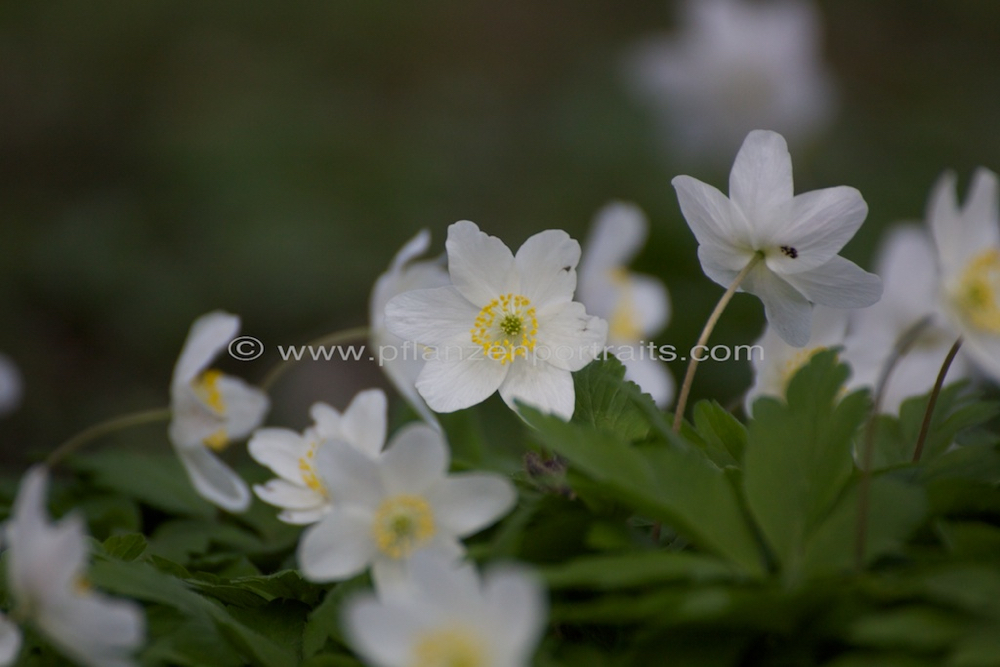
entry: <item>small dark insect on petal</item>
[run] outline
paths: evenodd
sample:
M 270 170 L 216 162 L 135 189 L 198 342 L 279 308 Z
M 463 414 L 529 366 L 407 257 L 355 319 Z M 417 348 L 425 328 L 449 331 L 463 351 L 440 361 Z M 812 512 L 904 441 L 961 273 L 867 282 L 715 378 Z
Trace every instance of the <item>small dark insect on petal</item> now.
M 798 256 L 798 252 L 796 248 L 790 246 L 786 246 L 782 245 L 784 246 L 780 246 L 780 250 L 783 254 L 792 259 L 796 259 Z

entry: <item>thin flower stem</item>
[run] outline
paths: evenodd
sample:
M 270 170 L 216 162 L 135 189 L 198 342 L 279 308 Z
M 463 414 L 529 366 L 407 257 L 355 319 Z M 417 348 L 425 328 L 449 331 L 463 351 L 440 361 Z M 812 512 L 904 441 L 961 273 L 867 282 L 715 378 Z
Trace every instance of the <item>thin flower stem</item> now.
M 371 332 L 368 327 L 362 326 L 330 333 L 306 343 L 302 348 L 313 348 L 321 346 L 332 346 L 355 340 L 367 338 Z M 302 358 L 287 358 L 269 371 L 259 385 L 260 389 L 266 392 L 272 387 L 281 376 Z
M 962 340 L 961 335 L 955 342 L 945 358 L 943 362 L 936 380 L 935 384 L 929 397 L 928 403 L 915 448 L 912 460 L 915 463 L 919 461 L 921 457 L 938 397 L 943 386 L 945 378 L 949 369 L 961 346 Z
M 750 272 L 764 257 L 763 253 L 757 251 L 736 277 L 722 296 L 707 321 L 696 344 L 695 348 L 699 348 L 706 344 L 723 311 L 735 293 L 738 287 Z M 700 359 L 696 356 L 691 356 L 679 395 L 674 417 L 673 428 L 673 433 L 680 433 L 684 413 L 691 389 L 695 373 Z
M 867 537 L 872 462 L 874 447 L 874 439 L 877 422 L 888 381 L 899 361 L 917 341 L 924 330 L 932 321 L 929 316 L 918 321 L 904 332 L 897 340 L 889 357 L 883 365 L 875 389 L 872 412 L 866 426 L 862 459 L 862 477 L 859 485 L 858 502 L 858 514 L 856 524 L 855 555 L 855 564 L 858 571 L 863 568 Z
M 169 420 L 172 412 L 169 407 L 148 410 L 127 414 L 90 426 L 64 442 L 49 455 L 46 460 L 46 465 L 52 468 L 59 464 L 69 455 L 90 442 L 115 432 L 136 426 Z

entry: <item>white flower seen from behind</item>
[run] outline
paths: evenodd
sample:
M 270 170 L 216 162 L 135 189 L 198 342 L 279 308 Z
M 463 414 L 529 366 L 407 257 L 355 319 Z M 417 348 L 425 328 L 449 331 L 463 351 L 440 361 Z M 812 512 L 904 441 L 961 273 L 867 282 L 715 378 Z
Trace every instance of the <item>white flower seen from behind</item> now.
M 471 565 L 422 555 L 413 559 L 410 576 L 404 589 L 391 595 L 365 595 L 349 599 L 345 605 L 343 617 L 348 642 L 368 664 L 380 667 L 447 666 L 480 667 L 528 667 L 545 626 L 546 603 L 542 586 L 534 576 L 523 569 L 511 566 L 496 567 L 481 578 Z
M 463 221 L 450 225 L 446 244 L 451 285 L 434 289 L 413 290 L 394 297 L 386 306 L 386 328 L 397 336 L 427 346 L 431 351 L 415 385 L 432 410 L 448 413 L 478 404 L 497 391 L 511 408 L 517 400 L 568 419 L 574 411 L 575 396 L 571 372 L 579 370 L 601 353 L 607 334 L 607 322 L 587 314 L 583 305 L 573 300 L 581 247 L 563 231 L 550 230 L 534 235 L 523 244 L 515 257 L 501 240 L 483 233 L 473 222 Z
M 324 403 L 315 403 L 310 411 L 315 423 L 301 434 L 282 428 L 265 428 L 256 430 L 248 444 L 248 451 L 257 462 L 268 467 L 278 476 L 264 484 L 254 485 L 254 491 L 261 500 L 282 509 L 278 516 L 280 520 L 292 524 L 310 524 L 320 520 L 330 509 L 335 501 L 319 475 L 316 464 L 318 451 L 331 441 L 338 440 L 353 446 L 360 452 L 374 459 L 380 453 L 385 442 L 387 415 L 386 397 L 381 389 L 373 389 L 358 393 L 342 414 Z
M 611 203 L 599 211 L 584 246 L 580 267 L 578 297 L 589 313 L 606 320 L 609 324 L 607 344 L 626 367 L 626 379 L 634 381 L 662 407 L 671 401 L 674 390 L 674 380 L 668 368 L 655 356 L 656 350 L 648 344 L 649 337 L 658 332 L 667 324 L 670 316 L 669 294 L 663 282 L 656 278 L 627 271 L 626 264 L 634 258 L 644 244 L 648 231 L 648 222 L 640 209 L 632 204 Z
M 407 402 L 417 411 L 424 420 L 436 428 L 440 428 L 437 419 L 416 390 L 416 383 L 424 364 L 422 350 L 412 341 L 405 341 L 389 331 L 385 324 L 385 308 L 390 299 L 397 295 L 411 290 L 442 287 L 449 284 L 448 274 L 441 260 L 415 260 L 427 251 L 430 243 L 430 234 L 425 229 L 405 244 L 395 256 L 388 270 L 377 279 L 372 290 L 370 300 L 370 315 L 371 341 L 378 355 L 379 364 L 389 379 Z
M 316 466 L 321 480 L 335 501 L 327 514 L 303 534 L 298 551 L 299 568 L 308 580 L 320 582 L 343 580 L 362 572 L 370 566 L 377 586 L 392 585 L 405 576 L 407 561 L 416 553 L 429 550 L 454 559 L 464 552 L 459 540 L 488 526 L 509 511 L 517 496 L 510 482 L 497 475 L 486 473 L 466 473 L 447 475 L 450 454 L 441 434 L 425 424 L 414 423 L 404 426 L 376 458 L 339 439 L 327 443 L 316 453 Z
M 756 262 L 740 284 L 740 290 L 755 294 L 763 302 L 768 322 L 787 343 L 800 348 L 808 343 L 810 336 L 811 303 L 842 309 L 868 307 L 879 300 L 882 290 L 881 280 L 838 254 L 864 221 L 868 208 L 857 189 L 841 186 L 793 195 L 792 163 L 784 139 L 775 132 L 757 130 L 749 133 L 735 160 L 730 176 L 728 198 L 715 188 L 689 176 L 677 176 L 673 180 L 683 214 L 699 243 L 698 253 L 704 273 L 718 284 L 729 287 L 751 262 Z
M 4 416 L 17 409 L 21 401 L 23 390 L 23 381 L 20 371 L 11 359 L 4 354 L 0 353 L 0 416 Z
M 142 609 L 135 602 L 110 598 L 91 589 L 86 581 L 87 544 L 82 517 L 75 515 L 68 516 L 54 524 L 50 523 L 46 507 L 48 478 L 46 469 L 37 465 L 25 474 L 15 501 L 11 520 L 5 526 L 4 544 L 7 548 L 7 584 L 15 605 L 12 616 L 31 624 L 63 654 L 87 667 L 129 667 L 136 664 L 130 656 L 142 643 L 146 631 Z M 0 621 L 0 664 L 11 664 L 17 655 L 21 641 L 20 629 L 8 619 Z
M 246 437 L 261 423 L 269 407 L 269 399 L 265 393 L 239 379 L 208 368 L 209 364 L 233 339 L 239 331 L 240 322 L 237 316 L 217 311 L 201 316 L 193 325 L 175 367 L 171 387 L 172 420 L 169 429 L 170 439 L 196 490 L 200 495 L 223 509 L 236 512 L 245 510 L 251 501 L 250 492 L 245 482 L 215 455 L 230 443 Z

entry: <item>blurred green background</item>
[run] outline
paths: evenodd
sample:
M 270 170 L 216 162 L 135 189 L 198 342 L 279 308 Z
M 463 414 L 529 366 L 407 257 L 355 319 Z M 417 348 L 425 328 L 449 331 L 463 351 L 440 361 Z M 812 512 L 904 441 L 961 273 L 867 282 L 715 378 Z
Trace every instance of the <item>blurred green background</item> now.
M 469 218 L 514 248 L 536 231 L 561 227 L 582 241 L 594 212 L 611 198 L 635 201 L 652 219 L 651 242 L 634 267 L 664 277 L 673 295 L 674 319 L 657 341 L 689 347 L 722 290 L 703 276 L 669 180 L 683 172 L 724 188 L 731 160 L 682 161 L 661 153 L 652 113 L 629 95 L 622 77 L 622 56 L 636 40 L 671 30 L 676 10 L 664 0 L 459 2 L 279 2 L 4 2 L 0 15 L 0 349 L 17 361 L 27 381 L 23 407 L 0 422 L 0 442 L 8 457 L 44 452 L 86 425 L 127 410 L 165 405 L 173 362 L 195 316 L 220 307 L 243 316 L 243 330 L 269 344 L 269 352 L 251 364 L 222 359 L 221 367 L 257 381 L 278 358 L 273 345 L 303 342 L 324 332 L 365 323 L 369 287 L 404 241 L 426 226 L 441 250 L 447 224 Z M 844 184 L 859 187 L 870 205 L 869 221 L 843 254 L 869 267 L 881 228 L 897 220 L 921 218 L 929 187 L 945 167 L 958 170 L 964 187 L 975 165 L 999 166 L 1000 3 L 982 1 L 832 0 L 820 4 L 825 20 L 825 54 L 842 102 L 832 127 L 807 145 L 792 146 L 797 191 Z M 316 363 L 297 369 L 277 387 L 275 423 L 303 424 L 311 401 L 325 398 L 342 408 L 351 393 L 382 380 L 368 364 Z M 704 364 L 694 393 L 733 401 L 749 384 L 748 363 Z M 713 340 L 722 343 L 752 343 L 763 326 L 762 308 L 754 298 L 737 297 Z

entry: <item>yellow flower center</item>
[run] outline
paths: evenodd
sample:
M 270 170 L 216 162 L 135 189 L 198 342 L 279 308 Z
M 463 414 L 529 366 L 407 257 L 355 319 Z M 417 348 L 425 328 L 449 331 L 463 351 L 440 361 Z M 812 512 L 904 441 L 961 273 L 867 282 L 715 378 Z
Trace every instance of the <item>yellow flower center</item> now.
M 401 494 L 384 499 L 376 511 L 372 526 L 373 536 L 380 551 L 392 558 L 398 559 L 407 557 L 435 534 L 435 526 L 433 512 L 429 504 L 424 498 L 414 495 Z
M 538 326 L 535 309 L 531 307 L 530 300 L 522 295 L 507 294 L 494 299 L 482 309 L 476 318 L 471 333 L 472 342 L 481 347 L 486 357 L 504 364 L 511 362 L 518 356 L 524 358 L 535 349 Z
M 962 275 L 954 297 L 955 302 L 964 317 L 972 326 L 994 334 L 1000 334 L 1000 249 L 990 248 L 979 254 L 970 262 Z
M 642 332 L 628 274 L 624 269 L 616 268 L 608 272 L 610 281 L 619 289 L 617 302 L 609 320 L 608 339 L 612 341 L 633 342 L 641 340 Z
M 486 647 L 481 638 L 471 631 L 459 628 L 449 628 L 429 632 L 418 639 L 414 647 L 411 663 L 412 667 L 483 667 L 488 664 Z
M 192 388 L 196 396 L 210 409 L 220 417 L 225 415 L 226 407 L 219 385 L 220 380 L 225 375 L 220 371 L 211 369 L 204 372 L 192 382 Z M 205 445 L 215 451 L 221 451 L 229 444 L 230 440 L 224 428 L 221 428 L 203 439 Z
M 319 477 L 315 469 L 315 457 L 317 448 L 319 444 L 315 439 L 309 442 L 309 448 L 306 454 L 298 459 L 298 466 L 303 482 L 311 489 L 319 493 L 325 497 L 329 497 L 325 486 Z

